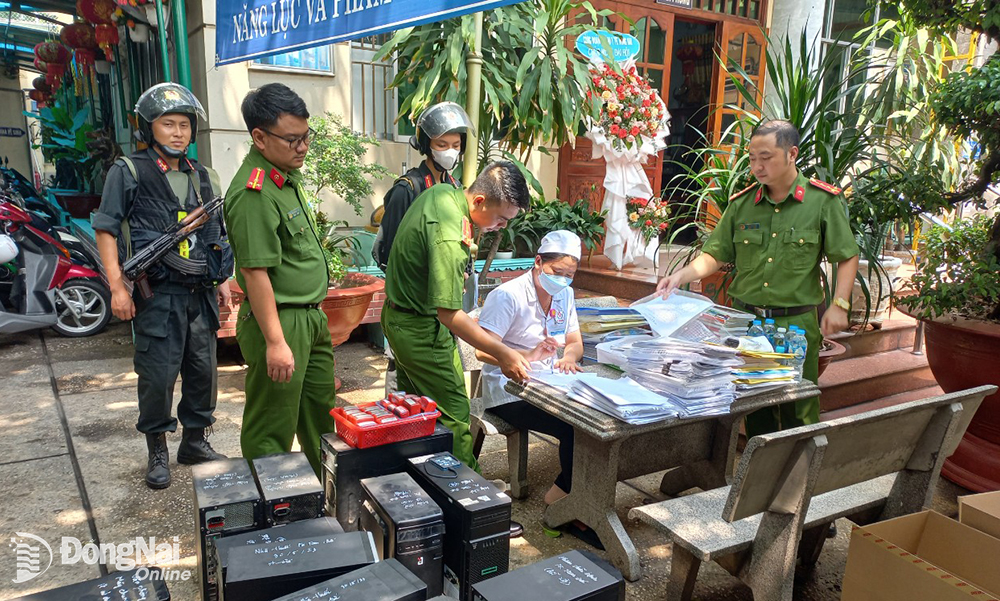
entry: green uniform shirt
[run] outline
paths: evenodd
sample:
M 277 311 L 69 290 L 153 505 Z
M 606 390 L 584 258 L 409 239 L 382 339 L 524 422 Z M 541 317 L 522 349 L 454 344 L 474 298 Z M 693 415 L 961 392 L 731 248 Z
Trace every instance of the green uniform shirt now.
M 284 174 L 264 158 L 256 148 L 252 148 L 232 181 L 225 200 L 224 213 L 231 245 L 235 256 L 237 282 L 246 291 L 246 286 L 240 268 L 266 268 L 273 288 L 276 304 L 308 304 L 321 302 L 327 294 L 329 279 L 326 261 L 312 215 L 301 187 L 301 175 L 297 170 Z
M 424 191 L 409 209 L 401 221 L 392 245 L 386 278 L 386 296 L 395 305 L 425 315 L 436 315 L 436 309 L 462 310 L 466 266 L 470 260 L 471 224 L 468 203 L 464 192 L 449 184 L 438 184 Z
M 821 283 L 820 263 L 824 254 L 831 263 L 837 263 L 857 255 L 859 250 L 848 221 L 846 203 L 836 188 L 816 180 L 810 180 L 799 173 L 787 198 L 772 200 L 763 185 L 756 185 L 735 196 L 702 250 L 721 263 L 735 263 L 737 273 L 728 290 L 728 295 L 750 305 L 761 307 L 793 307 L 819 304 L 825 300 Z

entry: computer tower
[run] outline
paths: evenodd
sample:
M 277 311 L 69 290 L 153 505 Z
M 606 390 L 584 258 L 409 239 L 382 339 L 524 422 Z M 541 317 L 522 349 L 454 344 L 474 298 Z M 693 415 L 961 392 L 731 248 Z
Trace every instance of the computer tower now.
M 427 588 L 425 583 L 404 567 L 395 559 L 388 559 L 279 598 L 273 601 L 310 601 L 334 599 L 338 601 L 423 601 L 427 598 Z
M 139 578 L 138 569 L 122 572 L 116 572 L 102 577 L 17 598 L 13 601 L 102 601 L 106 599 L 113 599 L 117 601 L 170 601 L 171 597 L 166 582 L 160 577 L 160 568 L 152 567 L 144 570 L 145 578 Z
M 360 480 L 404 471 L 407 458 L 451 450 L 453 443 L 452 431 L 440 424 L 436 424 L 434 432 L 429 436 L 363 449 L 357 449 L 349 446 L 333 433 L 323 435 L 321 441 L 323 480 L 327 505 L 326 514 L 335 516 L 346 531 L 358 530 L 358 513 L 361 495 Z
M 605 561 L 586 551 L 574 550 L 524 567 L 498 577 L 473 585 L 472 601 L 523 601 L 527 599 L 544 599 L 548 601 L 625 601 L 625 584 L 620 572 Z
M 349 533 L 327 534 L 254 545 L 242 545 L 229 549 L 225 561 L 219 559 L 225 566 L 220 588 L 220 601 L 268 601 L 373 564 L 379 560 L 371 532 L 351 532 Z
M 359 521 L 359 528 L 373 533 L 376 547 L 382 559 L 394 558 L 427 584 L 427 594 L 432 595 L 442 594 L 443 549 L 445 526 L 441 509 L 405 472 L 361 480 L 362 498 Z
M 215 552 L 214 561 L 210 562 L 210 567 L 215 570 L 214 577 L 219 581 L 225 581 L 229 559 L 229 553 L 237 547 L 276 544 L 298 539 L 328 537 L 343 533 L 343 529 L 334 518 L 323 517 L 295 522 L 290 524 L 237 534 L 217 539 L 214 544 Z
M 280 453 L 254 459 L 253 465 L 263 502 L 263 517 L 269 527 L 323 516 L 324 498 L 323 488 L 303 452 L 295 453 Z
M 470 599 L 472 585 L 508 571 L 509 563 L 511 500 L 509 496 L 495 487 L 492 483 L 459 461 L 451 453 L 446 452 L 408 459 L 408 471 L 417 482 L 442 509 L 447 533 L 444 548 L 445 577 L 444 592 L 463 601 Z
M 243 458 L 231 458 L 193 465 L 192 474 L 199 532 L 198 561 L 201 573 L 203 601 L 216 601 L 218 594 L 214 568 L 211 564 L 214 559 L 213 544 L 215 540 L 228 535 L 254 530 L 262 526 L 262 503 L 260 493 L 247 460 Z

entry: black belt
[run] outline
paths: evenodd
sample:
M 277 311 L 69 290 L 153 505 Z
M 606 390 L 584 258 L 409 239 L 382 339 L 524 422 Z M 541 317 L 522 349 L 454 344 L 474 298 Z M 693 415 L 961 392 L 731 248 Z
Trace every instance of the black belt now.
M 753 313 L 758 316 L 764 318 L 786 317 L 799 315 L 807 313 L 816 308 L 813 306 L 801 306 L 778 308 L 765 308 L 753 306 L 738 300 L 734 299 L 737 308 Z
M 288 303 L 282 303 L 277 305 L 278 309 L 288 308 L 305 309 L 318 309 L 322 303 L 317 302 L 317 303 L 300 304 Z
M 403 307 L 391 301 L 387 300 L 385 302 L 392 310 L 397 311 L 403 313 L 414 315 L 424 315 L 419 313 L 415 310 L 407 307 Z

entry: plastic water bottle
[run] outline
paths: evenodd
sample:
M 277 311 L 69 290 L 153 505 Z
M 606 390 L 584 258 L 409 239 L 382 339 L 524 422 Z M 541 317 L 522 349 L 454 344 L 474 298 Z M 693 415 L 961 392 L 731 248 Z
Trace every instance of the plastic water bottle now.
M 764 331 L 760 320 L 753 320 L 752 324 L 748 330 L 747 335 L 751 337 L 764 336 Z
M 790 341 L 788 343 L 788 352 L 794 355 L 793 366 L 800 370 L 802 369 L 808 349 L 808 342 L 805 336 L 804 330 L 793 325 Z
M 782 353 L 787 352 L 787 341 L 786 343 L 787 331 L 785 328 L 778 328 L 774 336 L 773 344 L 775 352 Z
M 773 318 L 766 319 L 762 328 L 764 334 L 768 339 L 768 340 L 774 347 L 774 337 L 776 332 L 776 328 L 775 323 Z

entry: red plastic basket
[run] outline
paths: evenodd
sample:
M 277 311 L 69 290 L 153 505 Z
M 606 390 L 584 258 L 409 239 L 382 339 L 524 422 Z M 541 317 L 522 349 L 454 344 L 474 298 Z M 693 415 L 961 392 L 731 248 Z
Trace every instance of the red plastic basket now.
M 431 435 L 434 431 L 436 420 L 442 414 L 438 410 L 400 419 L 394 422 L 362 428 L 352 422 L 344 416 L 342 408 L 335 408 L 330 412 L 336 423 L 336 433 L 345 443 L 354 448 L 368 448 Z M 366 403 L 357 406 L 363 409 L 376 405 L 376 403 Z

